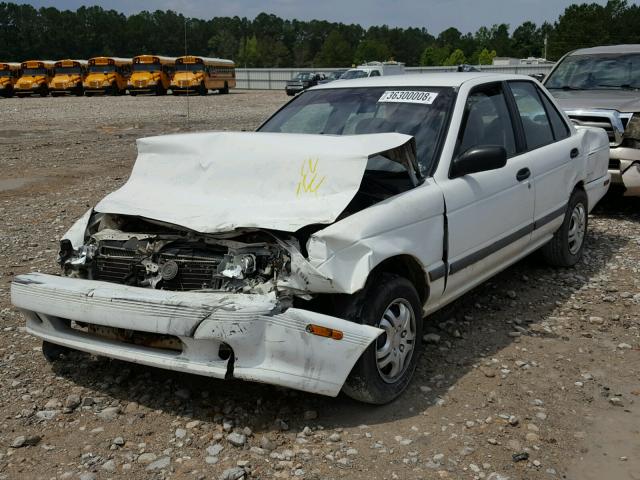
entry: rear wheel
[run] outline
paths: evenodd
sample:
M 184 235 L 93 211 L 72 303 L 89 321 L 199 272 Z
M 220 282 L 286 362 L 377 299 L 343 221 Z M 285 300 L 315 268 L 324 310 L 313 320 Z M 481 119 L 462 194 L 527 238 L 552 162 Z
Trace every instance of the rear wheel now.
M 221 94 L 227 94 L 229 93 L 229 89 L 227 81 L 226 83 L 225 81 L 224 86 L 221 90 L 220 88 L 219 93 Z
M 130 96 L 135 97 L 137 94 L 137 92 L 133 91 L 131 91 L 129 92 Z
M 563 223 L 560 228 L 556 231 L 552 239 L 542 249 L 542 253 L 546 261 L 554 266 L 569 267 L 574 265 L 582 258 L 588 226 L 588 198 L 585 192 L 581 189 L 576 189 L 571 195 Z
M 39 93 L 41 97 L 46 97 L 47 95 L 48 97 L 49 91 L 45 86 Z
M 198 94 L 201 96 L 205 96 L 208 94 L 208 90 L 205 85 L 203 81 L 199 86 L 198 90 Z
M 416 290 L 410 281 L 398 275 L 385 273 L 377 277 L 374 283 L 367 288 L 362 299 L 362 307 L 355 320 L 361 323 L 381 328 L 383 332 L 366 350 L 355 365 L 345 383 L 343 390 L 347 395 L 356 400 L 373 404 L 385 404 L 395 399 L 406 389 L 414 373 L 419 355 L 422 335 L 422 306 Z
M 66 347 L 58 345 L 46 341 L 42 341 L 42 351 L 45 358 L 48 362 L 52 363 L 60 359 L 64 356 L 68 355 L 73 351 Z
M 156 95 L 159 96 L 163 96 L 167 94 L 167 90 L 159 83 L 156 88 Z

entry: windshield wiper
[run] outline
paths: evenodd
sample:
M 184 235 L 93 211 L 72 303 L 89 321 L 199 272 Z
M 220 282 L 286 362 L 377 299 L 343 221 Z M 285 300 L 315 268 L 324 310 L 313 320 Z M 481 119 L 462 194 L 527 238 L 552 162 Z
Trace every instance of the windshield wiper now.
M 576 87 L 569 85 L 561 85 L 563 86 L 553 87 L 547 87 L 547 89 L 561 89 L 567 91 L 571 90 L 574 91 L 584 90 L 584 88 L 580 87 Z

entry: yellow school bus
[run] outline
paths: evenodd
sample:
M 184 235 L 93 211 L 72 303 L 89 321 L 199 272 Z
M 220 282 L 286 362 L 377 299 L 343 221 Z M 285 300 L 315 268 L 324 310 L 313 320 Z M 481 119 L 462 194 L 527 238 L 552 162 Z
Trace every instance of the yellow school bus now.
M 14 86 L 20 76 L 21 67 L 21 63 L 0 63 L 0 95 L 8 98 L 13 96 L 14 92 Z
M 224 59 L 193 56 L 181 56 L 176 59 L 170 87 L 174 94 L 183 93 L 197 93 L 201 95 L 206 95 L 209 90 L 217 90 L 222 94 L 228 93 L 230 88 L 236 88 L 235 71 L 235 66 L 233 61 Z
M 83 81 L 87 73 L 88 63 L 86 60 L 80 60 L 66 59 L 55 62 L 54 69 L 54 76 L 49 83 L 49 89 L 52 96 L 56 96 L 73 93 L 77 96 L 83 96 Z
M 157 95 L 165 95 L 170 85 L 170 79 L 176 59 L 175 57 L 169 57 L 153 55 L 141 55 L 133 58 L 132 73 L 128 83 L 128 89 L 130 94 L 134 96 L 139 93 L 153 93 Z
M 127 82 L 131 73 L 132 59 L 128 58 L 112 57 L 101 56 L 89 59 L 88 64 L 88 74 L 84 81 L 84 89 L 86 97 L 98 93 L 103 94 L 120 95 L 126 93 L 127 86 Z
M 29 60 L 21 63 L 21 75 L 14 87 L 15 92 L 17 96 L 22 97 L 34 94 L 39 94 L 44 97 L 48 95 L 49 91 L 49 83 L 52 79 L 54 74 L 54 68 L 55 62 L 47 60 Z

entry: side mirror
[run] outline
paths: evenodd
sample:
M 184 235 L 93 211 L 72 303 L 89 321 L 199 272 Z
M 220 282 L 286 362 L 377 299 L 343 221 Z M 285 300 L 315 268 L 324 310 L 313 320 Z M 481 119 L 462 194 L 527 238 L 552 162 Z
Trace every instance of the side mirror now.
M 504 147 L 500 146 L 476 146 L 467 150 L 453 160 L 451 167 L 451 177 L 455 178 L 474 173 L 498 169 L 504 167 L 507 161 L 507 153 Z

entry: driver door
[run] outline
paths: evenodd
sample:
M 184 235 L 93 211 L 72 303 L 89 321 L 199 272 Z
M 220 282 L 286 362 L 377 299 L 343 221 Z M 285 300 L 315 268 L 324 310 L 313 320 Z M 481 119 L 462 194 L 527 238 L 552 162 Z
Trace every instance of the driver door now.
M 448 223 L 448 249 L 449 271 L 445 296 L 458 296 L 514 261 L 530 242 L 534 207 L 534 192 L 529 162 L 530 158 L 519 157 L 519 143 L 509 105 L 510 98 L 505 93 L 505 86 L 501 81 L 477 87 L 471 91 L 466 101 L 465 112 L 458 136 L 454 158 L 471 148 L 478 146 L 503 146 L 507 153 L 507 164 L 503 168 L 464 175 L 457 178 L 450 178 L 440 184 L 444 193 Z

